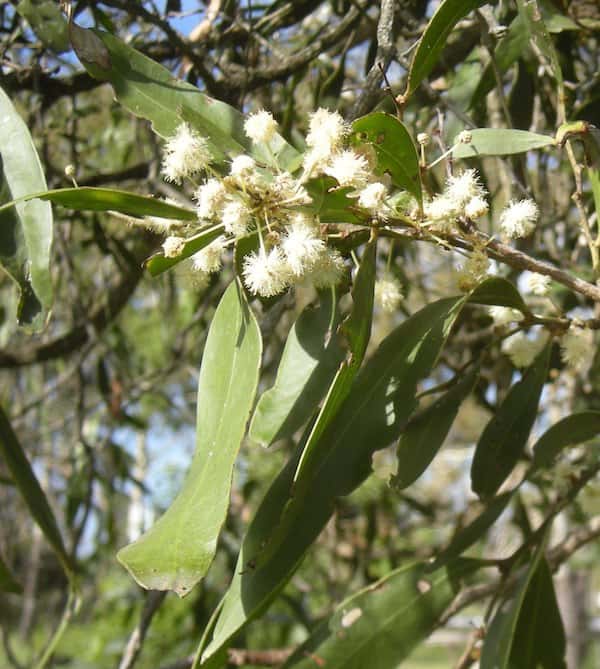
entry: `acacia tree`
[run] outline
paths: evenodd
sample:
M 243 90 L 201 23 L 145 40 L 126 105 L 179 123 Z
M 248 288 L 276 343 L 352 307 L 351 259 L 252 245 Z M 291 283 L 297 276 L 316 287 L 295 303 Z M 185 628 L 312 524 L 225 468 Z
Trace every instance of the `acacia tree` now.
M 0 212 L 0 259 L 7 278 L 3 281 L 1 450 L 4 462 L 1 585 L 11 612 L 3 622 L 6 662 L 78 662 L 68 629 L 91 621 L 114 556 L 148 595 L 130 638 L 115 652 L 122 668 L 194 652 L 173 667 L 278 664 L 288 667 L 394 667 L 467 606 L 483 621 L 453 660 L 456 667 L 564 667 L 583 667 L 587 630 L 572 628 L 575 585 L 561 597 L 567 631 L 557 603 L 554 574 L 576 554 L 584 576 L 600 527 L 590 483 L 600 469 L 597 358 L 600 184 L 597 49 L 598 18 L 592 5 L 520 0 L 490 5 L 474 0 L 444 0 L 428 10 L 427 2 L 367 2 L 179 3 L 14 2 L 1 7 L 3 50 L 0 134 L 3 179 Z M 141 534 L 127 531 L 148 489 L 144 445 L 165 425 L 180 436 L 196 410 L 195 450 L 187 473 L 167 510 Z M 152 619 L 169 605 L 168 590 L 192 602 L 185 627 L 139 654 Z M 42 608 L 64 612 L 55 630 L 39 620 Z M 285 623 L 267 621 L 270 606 L 286 608 Z M 14 647 L 17 632 L 36 640 L 29 649 Z M 106 655 L 88 661 L 93 666 L 114 666 Z M 102 633 L 89 622 L 86 639 Z M 47 558 L 43 537 L 58 560 Z

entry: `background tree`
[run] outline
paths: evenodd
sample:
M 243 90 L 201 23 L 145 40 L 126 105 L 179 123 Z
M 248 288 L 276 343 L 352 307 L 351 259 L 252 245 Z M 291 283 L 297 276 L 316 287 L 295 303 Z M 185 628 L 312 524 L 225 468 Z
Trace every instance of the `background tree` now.
M 2 411 L 0 415 L 0 575 L 4 665 L 109 667 L 204 666 L 371 666 L 592 667 L 599 661 L 589 626 L 600 523 L 593 481 L 598 471 L 598 275 L 599 145 L 598 13 L 595 3 L 536 0 L 485 4 L 471 0 L 428 2 L 71 2 L 22 0 L 1 5 L 0 144 L 3 172 L 0 215 Z M 425 639 L 463 613 L 476 627 L 457 643 L 425 647 Z M 226 189 L 236 216 L 208 207 L 207 177 Z M 286 262 L 285 274 L 258 274 L 261 249 Z M 228 245 L 222 269 L 209 253 L 221 239 Z M 185 479 L 193 448 L 198 404 L 197 454 Z M 144 593 L 114 559 L 118 558 L 149 593 Z M 319 223 L 307 233 L 296 216 Z

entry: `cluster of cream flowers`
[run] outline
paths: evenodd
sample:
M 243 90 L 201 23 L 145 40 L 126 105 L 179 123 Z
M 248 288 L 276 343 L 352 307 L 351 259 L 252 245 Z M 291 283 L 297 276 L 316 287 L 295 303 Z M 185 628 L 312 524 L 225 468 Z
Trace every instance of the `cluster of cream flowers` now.
M 271 297 L 302 281 L 308 280 L 319 289 L 339 283 L 346 271 L 344 259 L 338 251 L 328 246 L 326 236 L 322 233 L 319 220 L 311 211 L 312 200 L 306 188 L 307 181 L 320 176 L 332 176 L 339 186 L 351 189 L 349 193 L 368 216 L 385 216 L 388 188 L 386 184 L 375 179 L 373 167 L 367 156 L 345 146 L 350 128 L 338 113 L 320 109 L 310 116 L 306 142 L 308 149 L 304 157 L 301 174 L 297 176 L 278 168 L 273 157 L 272 145 L 277 133 L 277 123 L 269 112 L 262 110 L 248 116 L 244 126 L 245 133 L 254 145 L 262 145 L 264 154 L 273 158 L 271 162 L 261 163 L 245 153 L 232 158 L 227 176 L 219 176 L 211 167 L 213 160 L 206 140 L 186 124 L 180 125 L 174 136 L 167 141 L 164 151 L 162 171 L 166 179 L 177 183 L 203 172 L 207 176 L 195 191 L 198 219 L 202 225 L 221 225 L 224 233 L 192 257 L 192 266 L 200 274 L 206 275 L 221 270 L 223 254 L 237 239 L 256 233 L 259 249 L 246 255 L 243 262 L 243 279 L 249 290 L 262 297 Z M 166 257 L 177 257 L 183 250 L 186 240 L 179 236 L 168 236 L 163 245 L 163 251 Z

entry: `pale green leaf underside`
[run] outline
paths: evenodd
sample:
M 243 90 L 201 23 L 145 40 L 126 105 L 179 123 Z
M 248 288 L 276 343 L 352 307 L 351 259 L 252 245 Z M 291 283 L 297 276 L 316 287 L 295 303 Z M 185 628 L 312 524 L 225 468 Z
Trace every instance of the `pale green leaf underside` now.
M 118 559 L 127 568 L 138 583 L 148 589 L 173 590 L 183 597 L 205 575 L 214 557 L 218 537 L 227 512 L 233 467 L 241 442 L 255 394 L 262 348 L 259 328 L 238 283 L 234 281 L 226 291 L 213 318 L 203 356 L 198 391 L 197 443 L 192 463 L 181 491 L 164 515 L 140 538 L 119 552 Z

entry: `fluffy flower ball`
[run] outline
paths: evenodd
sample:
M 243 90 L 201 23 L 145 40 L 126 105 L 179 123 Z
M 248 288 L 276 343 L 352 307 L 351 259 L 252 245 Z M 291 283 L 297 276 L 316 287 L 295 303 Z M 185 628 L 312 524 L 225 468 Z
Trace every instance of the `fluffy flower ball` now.
M 264 110 L 260 110 L 248 116 L 244 124 L 244 129 L 247 136 L 254 142 L 258 142 L 269 143 L 277 131 L 277 123 L 270 112 Z
M 535 202 L 530 199 L 524 199 L 519 201 L 511 201 L 501 214 L 500 219 L 500 226 L 503 233 L 509 238 L 513 239 L 526 237 L 532 234 L 535 229 L 539 214 L 538 208 Z
M 191 129 L 187 123 L 182 123 L 177 129 L 174 136 L 168 139 L 165 145 L 161 171 L 166 180 L 179 184 L 183 179 L 201 171 L 207 167 L 213 159 L 206 139 Z
M 386 273 L 382 278 L 377 280 L 375 284 L 374 293 L 375 302 L 379 305 L 384 312 L 391 313 L 395 312 L 404 298 L 400 282 L 390 273 Z

